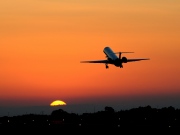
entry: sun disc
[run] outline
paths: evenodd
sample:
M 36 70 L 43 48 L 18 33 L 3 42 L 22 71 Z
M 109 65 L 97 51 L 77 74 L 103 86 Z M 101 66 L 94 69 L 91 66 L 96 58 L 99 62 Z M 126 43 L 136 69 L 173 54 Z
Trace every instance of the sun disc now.
M 65 105 L 67 104 L 63 101 L 59 100 L 57 100 L 53 101 L 50 105 L 51 106 L 57 106 L 61 105 Z

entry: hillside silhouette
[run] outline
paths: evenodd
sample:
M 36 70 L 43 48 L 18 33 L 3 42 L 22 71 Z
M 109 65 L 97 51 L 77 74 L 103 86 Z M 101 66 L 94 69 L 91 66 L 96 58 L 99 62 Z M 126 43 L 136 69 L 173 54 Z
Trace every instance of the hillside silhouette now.
M 43 129 L 40 131 L 60 131 L 67 130 L 65 131 L 82 130 L 86 129 L 89 132 L 94 130 L 109 131 L 109 130 L 118 132 L 135 130 L 138 131 L 144 130 L 148 131 L 167 130 L 171 130 L 180 129 L 180 109 L 176 109 L 172 106 L 159 109 L 149 106 L 134 108 L 127 110 L 116 111 L 111 107 L 105 106 L 104 110 L 91 113 L 84 113 L 80 115 L 75 113 L 69 113 L 61 109 L 54 110 L 50 115 L 46 115 L 28 114 L 10 117 L 6 116 L 0 117 L 0 129 L 6 129 L 6 131 L 9 131 L 21 129 L 32 131 L 35 129 Z

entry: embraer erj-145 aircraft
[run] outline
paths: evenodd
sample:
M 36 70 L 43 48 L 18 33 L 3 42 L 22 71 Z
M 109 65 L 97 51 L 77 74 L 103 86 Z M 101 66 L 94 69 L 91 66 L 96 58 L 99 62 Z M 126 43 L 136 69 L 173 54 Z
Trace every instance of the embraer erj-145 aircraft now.
M 105 54 L 107 58 L 107 60 L 99 60 L 85 61 L 81 61 L 81 63 L 104 63 L 106 67 L 106 69 L 109 68 L 108 64 L 112 64 L 116 66 L 117 67 L 123 68 L 123 65 L 122 64 L 124 63 L 138 61 L 145 60 L 149 60 L 149 58 L 143 58 L 139 59 L 141 58 L 136 59 L 138 58 L 134 59 L 127 59 L 126 57 L 122 57 L 121 59 L 121 54 L 124 53 L 134 53 L 132 52 L 113 52 L 110 47 L 106 46 L 108 47 L 105 47 L 103 51 Z M 118 53 L 119 55 L 119 59 L 116 54 Z

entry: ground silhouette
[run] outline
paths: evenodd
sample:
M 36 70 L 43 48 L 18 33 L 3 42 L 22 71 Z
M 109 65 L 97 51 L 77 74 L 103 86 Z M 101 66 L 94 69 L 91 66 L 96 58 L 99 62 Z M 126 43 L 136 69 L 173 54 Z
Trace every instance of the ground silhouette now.
M 134 108 L 127 110 L 116 111 L 111 107 L 105 106 L 104 110 L 92 113 L 84 113 L 80 115 L 73 113 L 69 113 L 61 109 L 54 110 L 50 115 L 24 114 L 26 115 L 14 116 L 10 117 L 6 116 L 0 117 L 0 126 L 1 132 L 3 128 L 7 132 L 19 130 L 24 130 L 30 132 L 34 132 L 38 130 L 42 132 L 48 132 L 52 133 L 52 131 L 67 131 L 65 132 L 85 131 L 87 131 L 83 133 L 88 133 L 92 132 L 93 134 L 96 130 L 107 133 L 108 132 L 118 132 L 127 131 L 125 132 L 132 131 L 147 131 L 151 132 L 160 131 L 175 131 L 180 129 L 180 109 L 176 109 L 172 106 L 166 107 L 160 109 L 154 108 L 148 105 L 149 106 Z

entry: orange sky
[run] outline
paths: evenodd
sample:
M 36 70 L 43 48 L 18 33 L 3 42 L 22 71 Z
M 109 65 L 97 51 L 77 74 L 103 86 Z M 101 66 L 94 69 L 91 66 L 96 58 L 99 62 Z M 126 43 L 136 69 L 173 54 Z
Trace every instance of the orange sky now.
M 136 0 L 61 0 L 15 0 L 4 0 L 0 2 L 0 101 L 0 105 L 18 105 L 49 104 L 54 100 L 59 99 L 64 101 L 68 104 L 89 102 L 88 103 L 94 102 L 95 99 L 103 100 L 117 98 L 138 96 L 159 95 L 176 95 L 180 94 L 180 85 L 179 81 L 180 73 L 180 4 L 180 0 Z M 111 65 L 106 70 L 104 64 L 83 64 L 79 62 L 82 60 L 91 60 L 106 59 L 103 50 L 105 46 L 110 46 L 115 52 L 120 51 L 133 51 L 133 54 L 122 54 L 128 58 L 149 58 L 152 60 L 124 64 L 124 68 L 121 69 Z

